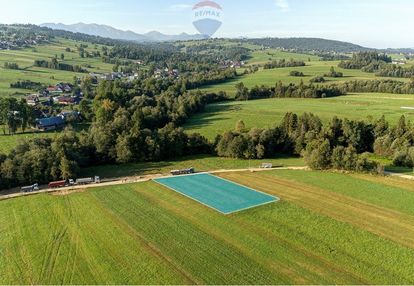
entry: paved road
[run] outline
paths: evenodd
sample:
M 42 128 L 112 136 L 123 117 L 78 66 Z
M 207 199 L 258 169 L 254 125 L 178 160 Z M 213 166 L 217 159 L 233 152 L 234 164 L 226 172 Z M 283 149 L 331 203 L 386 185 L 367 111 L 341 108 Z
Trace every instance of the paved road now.
M 93 184 L 78 186 L 73 186 L 61 188 L 51 189 L 43 189 L 39 191 L 28 193 L 22 193 L 17 189 L 12 190 L 4 195 L 0 195 L 0 200 L 10 199 L 24 196 L 28 196 L 35 195 L 45 193 L 57 193 L 61 192 L 66 194 L 73 192 L 80 191 L 91 188 L 110 186 L 128 184 L 134 183 L 145 182 L 158 178 L 171 177 L 171 175 L 161 174 L 155 174 L 151 175 L 117 178 L 105 180 L 98 184 Z M 244 169 L 229 169 L 217 170 L 206 172 L 207 173 L 215 174 L 219 173 L 240 172 L 245 172 L 249 171 L 254 172 L 261 172 L 277 170 L 305 170 L 309 168 L 305 167 L 280 167 L 282 168 L 262 169 L 258 168 Z

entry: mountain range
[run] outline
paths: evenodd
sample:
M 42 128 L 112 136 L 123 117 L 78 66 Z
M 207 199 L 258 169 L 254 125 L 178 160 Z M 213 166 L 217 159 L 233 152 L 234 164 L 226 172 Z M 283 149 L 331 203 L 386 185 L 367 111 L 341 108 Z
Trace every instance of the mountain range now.
M 66 25 L 61 23 L 44 23 L 39 26 L 44 27 L 50 28 L 56 30 L 62 30 L 76 33 L 80 33 L 107 38 L 139 42 L 158 42 L 177 41 L 196 40 L 203 39 L 206 37 L 200 34 L 195 34 L 191 35 L 186 33 L 182 33 L 178 35 L 168 35 L 155 31 L 150 32 L 143 34 L 139 34 L 132 31 L 126 31 L 114 28 L 108 25 L 92 24 L 79 23 L 70 25 Z

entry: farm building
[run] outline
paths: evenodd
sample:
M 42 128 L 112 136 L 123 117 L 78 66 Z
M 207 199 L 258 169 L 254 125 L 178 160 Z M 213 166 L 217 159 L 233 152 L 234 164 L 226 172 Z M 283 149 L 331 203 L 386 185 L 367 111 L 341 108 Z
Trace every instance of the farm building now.
M 36 120 L 36 128 L 43 131 L 55 130 L 59 128 L 61 128 L 65 125 L 65 121 L 63 117 L 61 116 L 54 116 L 56 117 L 51 117 L 47 118 L 39 119 Z

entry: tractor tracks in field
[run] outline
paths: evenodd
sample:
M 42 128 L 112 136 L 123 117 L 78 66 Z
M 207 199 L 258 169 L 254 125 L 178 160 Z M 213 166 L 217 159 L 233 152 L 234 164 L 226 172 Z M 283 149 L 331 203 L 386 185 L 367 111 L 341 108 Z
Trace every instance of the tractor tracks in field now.
M 155 244 L 149 240 L 141 233 L 136 229 L 124 218 L 118 213 L 113 210 L 106 208 L 103 202 L 97 199 L 96 198 L 93 202 L 98 209 L 101 210 L 101 214 L 105 216 L 112 221 L 122 229 L 126 233 L 136 240 L 136 242 L 140 244 L 147 253 L 157 258 L 164 263 L 172 268 L 177 273 L 182 277 L 186 284 L 194 285 L 195 284 L 202 284 L 202 282 L 197 280 L 196 278 L 175 262 L 173 258 L 167 255 Z
M 245 185 L 260 190 L 264 190 L 269 193 L 281 196 L 284 200 L 289 201 L 301 206 L 364 229 L 378 235 L 406 246 L 410 248 L 414 248 L 414 217 L 410 215 L 394 210 L 369 203 L 344 195 L 325 190 L 317 187 L 306 185 L 276 177 L 262 176 L 258 178 L 254 177 L 250 174 L 244 173 L 243 176 L 236 174 L 222 175 L 227 179 L 232 179 Z
M 65 198 L 62 203 L 65 207 L 60 208 L 59 212 L 55 213 L 55 230 L 51 236 L 49 241 L 45 247 L 39 281 L 43 283 L 54 283 L 53 276 L 58 263 L 65 263 L 63 276 L 61 283 L 71 283 L 74 274 L 75 264 L 78 251 L 78 238 L 76 233 L 71 231 L 71 226 L 74 222 L 76 215 L 70 198 Z M 62 248 L 69 245 L 68 253 L 65 252 L 65 256 L 61 255 Z M 69 243 L 64 242 L 69 239 Z M 62 261 L 66 258 L 65 262 Z

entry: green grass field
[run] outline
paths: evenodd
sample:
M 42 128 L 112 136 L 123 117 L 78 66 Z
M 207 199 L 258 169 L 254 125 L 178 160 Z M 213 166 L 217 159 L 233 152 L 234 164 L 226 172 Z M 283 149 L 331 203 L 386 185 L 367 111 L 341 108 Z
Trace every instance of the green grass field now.
M 414 120 L 414 112 L 409 110 L 404 110 L 400 107 L 407 106 L 414 106 L 414 95 L 379 94 L 373 93 L 365 94 L 351 94 L 341 97 L 322 99 L 269 99 L 241 102 L 230 101 L 230 102 L 208 105 L 204 112 L 196 115 L 189 119 L 185 127 L 188 132 L 197 132 L 213 140 L 217 134 L 221 134 L 226 131 L 234 129 L 238 120 L 243 120 L 248 128 L 256 127 L 260 128 L 271 127 L 281 122 L 280 121 L 287 112 L 293 112 L 300 115 L 306 112 L 310 112 L 319 116 L 322 120 L 326 122 L 336 116 L 343 118 L 365 120 L 370 116 L 377 120 L 384 114 L 387 120 L 393 124 L 397 122 L 401 115 L 405 115 L 408 120 Z
M 299 171 L 272 171 L 263 173 L 242 173 L 222 174 L 223 177 L 281 198 L 281 202 L 226 216 L 152 182 L 101 188 L 65 195 L 43 195 L 0 201 L 0 284 L 410 284 L 414 283 L 414 214 L 411 207 L 414 196 L 414 183 L 392 178 Z
M 293 83 L 298 84 L 302 81 L 307 84 L 314 76 L 322 76 L 329 71 L 332 66 L 339 72 L 343 72 L 344 77 L 340 78 L 332 78 L 326 77 L 327 82 L 325 84 L 336 82 L 338 83 L 347 81 L 356 80 L 390 79 L 403 81 L 407 82 L 410 79 L 397 78 L 376 77 L 374 73 L 368 73 L 357 70 L 352 70 L 342 69 L 338 67 L 339 61 L 313 61 L 307 62 L 305 67 L 279 68 L 266 70 L 262 69 L 255 73 L 241 76 L 234 80 L 219 84 L 208 86 L 202 89 L 203 90 L 209 92 L 214 92 L 225 91 L 230 97 L 234 97 L 236 90 L 236 83 L 243 82 L 247 88 L 251 88 L 257 85 L 274 86 L 278 81 L 282 81 L 285 84 Z M 305 76 L 303 77 L 294 77 L 290 76 L 290 72 L 294 70 L 303 72 Z M 305 57 L 312 57 L 307 55 L 298 54 L 294 59 L 303 59 Z M 253 57 L 254 61 L 260 62 L 263 60 L 260 56 Z M 289 53 L 282 53 L 288 59 L 290 55 Z M 266 57 L 266 55 L 261 52 L 262 57 Z
M 29 80 L 47 85 L 59 82 L 73 82 L 74 76 L 83 77 L 85 74 L 34 67 L 34 61 L 40 59 L 49 60 L 56 55 L 59 59 L 62 52 L 65 56 L 64 64 L 79 65 L 85 67 L 88 71 L 102 73 L 112 71 L 113 65 L 102 62 L 101 58 L 81 58 L 77 50 L 77 46 L 84 44 L 89 45 L 85 50 L 90 52 L 95 51 L 101 51 L 101 46 L 88 43 L 72 41 L 64 39 L 56 39 L 55 41 L 47 44 L 43 44 L 35 47 L 19 50 L 4 50 L 0 51 L 0 96 L 17 95 L 23 95 L 31 92 L 29 90 L 11 89 L 10 84 L 20 80 Z M 5 62 L 13 62 L 19 65 L 20 70 L 9 70 L 3 68 Z M 65 52 L 66 48 L 70 48 L 73 52 Z
M 248 65 L 263 64 L 267 63 L 268 62 L 276 60 L 285 59 L 289 60 L 290 59 L 301 60 L 306 62 L 311 61 L 318 61 L 320 58 L 316 56 L 312 55 L 296 53 L 294 53 L 282 51 L 275 49 L 270 49 L 266 50 L 255 50 L 251 52 L 251 57 L 247 62 Z
M 0 135 L 0 153 L 7 154 L 11 151 L 20 143 L 24 142 L 25 140 L 29 140 L 37 138 L 42 138 L 53 137 L 62 131 L 59 130 L 46 132 L 40 132 L 32 130 L 28 130 L 24 133 L 19 132 L 13 135 L 5 135 L 2 133 Z M 79 131 L 85 130 L 90 127 L 88 123 L 79 123 L 73 126 L 74 130 Z M 3 133 L 3 126 L 0 125 L 0 129 Z M 6 131 L 7 134 L 7 128 Z
M 0 153 L 7 154 L 20 143 L 21 143 L 25 140 L 28 140 L 38 138 L 52 137 L 57 133 L 53 132 L 47 132 L 45 133 L 21 133 L 9 136 L 10 135 L 0 135 Z

